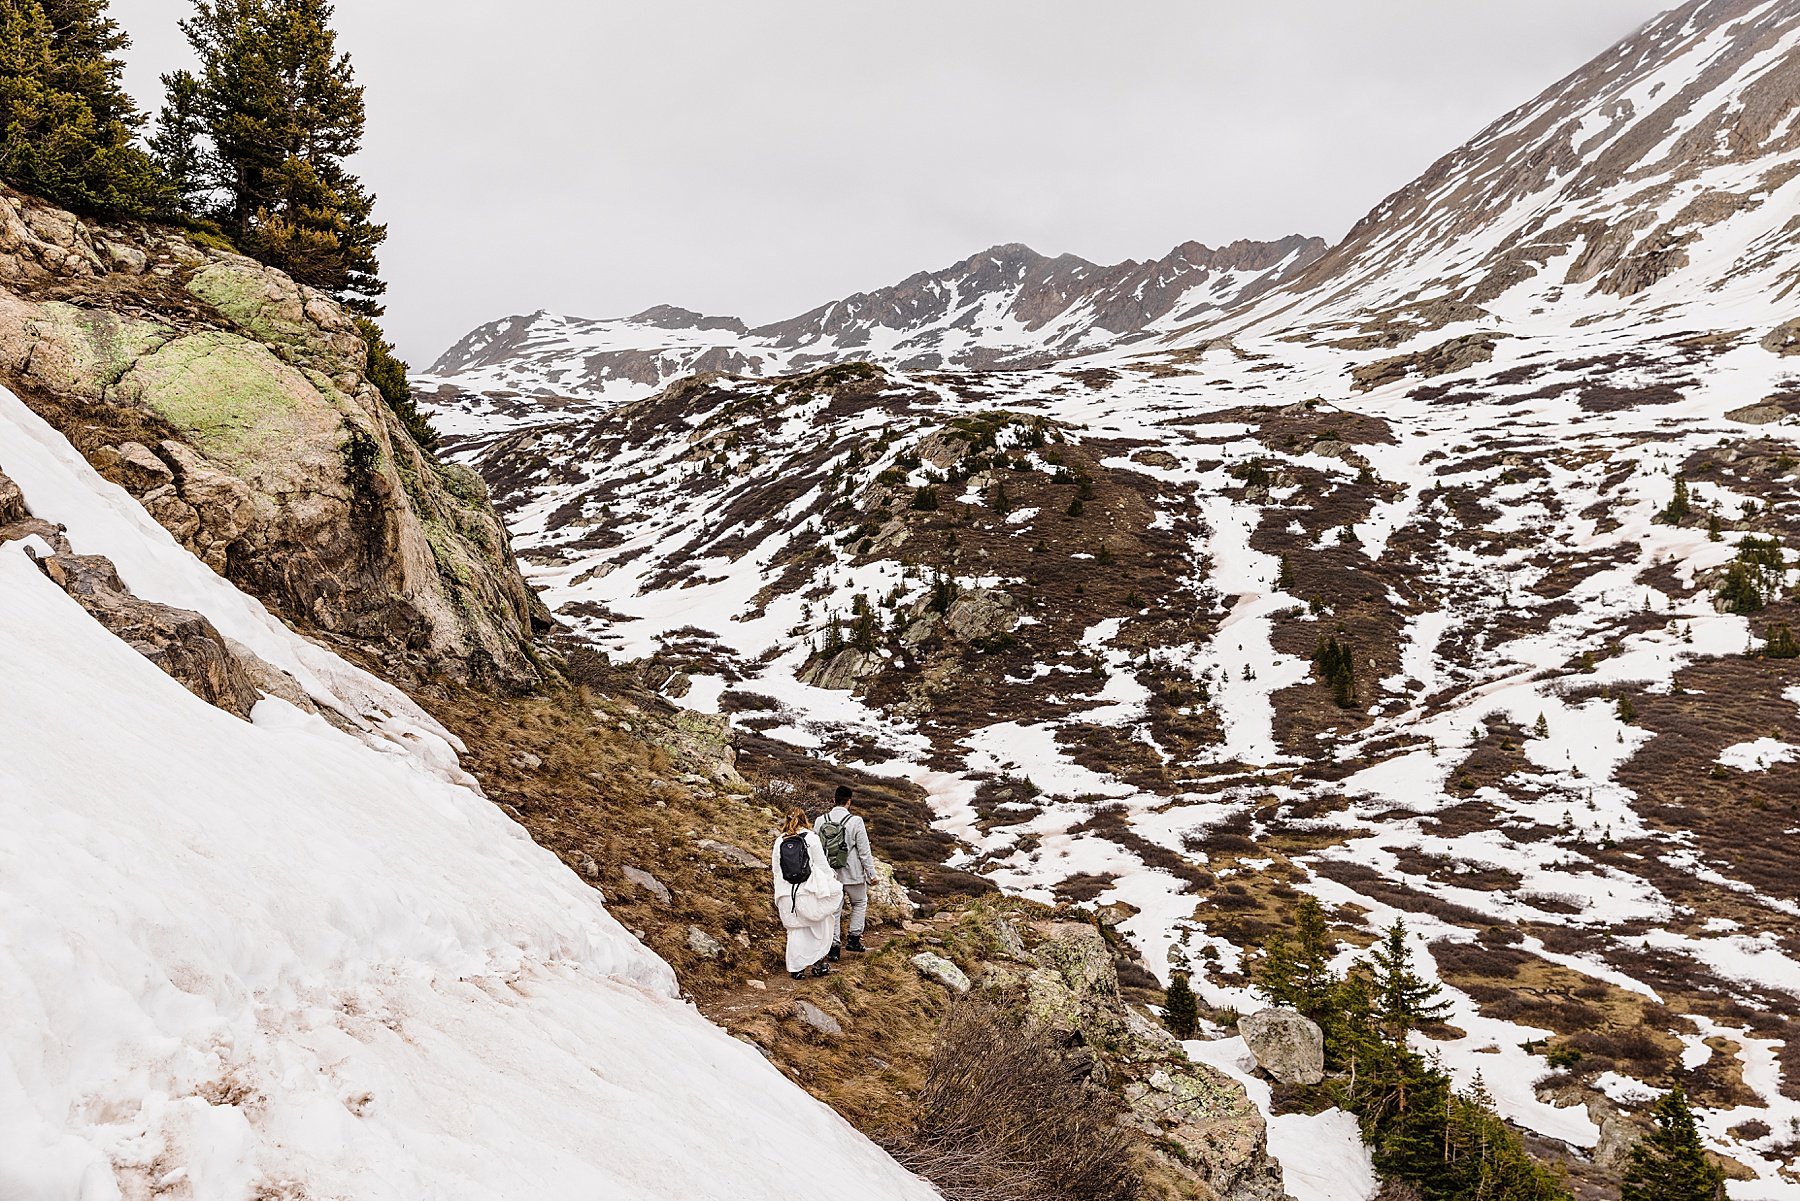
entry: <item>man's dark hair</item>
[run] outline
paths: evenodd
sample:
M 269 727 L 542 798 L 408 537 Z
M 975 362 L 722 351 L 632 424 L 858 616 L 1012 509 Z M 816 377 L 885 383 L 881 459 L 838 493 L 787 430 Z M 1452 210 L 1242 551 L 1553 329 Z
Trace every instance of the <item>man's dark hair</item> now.
M 841 804 L 847 803 L 851 799 L 853 792 L 849 786 L 841 785 L 836 789 L 835 796 L 836 803 Z

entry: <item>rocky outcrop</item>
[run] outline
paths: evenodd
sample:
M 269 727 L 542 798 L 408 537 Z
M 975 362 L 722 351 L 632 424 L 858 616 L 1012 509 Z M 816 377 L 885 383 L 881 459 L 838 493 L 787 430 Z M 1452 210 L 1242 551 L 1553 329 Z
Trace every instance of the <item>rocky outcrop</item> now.
M 301 630 L 362 642 L 403 677 L 444 673 L 478 682 L 520 684 L 538 677 L 530 634 L 549 619 L 512 564 L 509 539 L 473 472 L 439 462 L 415 444 L 367 377 L 367 347 L 349 315 L 330 298 L 241 256 L 151 226 L 103 226 L 15 193 L 0 189 L 0 377 L 195 554 Z
M 101 624 L 202 700 L 246 720 L 261 696 L 233 650 L 208 618 L 201 614 L 139 599 L 123 585 L 112 562 L 105 557 L 61 553 L 38 560 L 43 572 Z
M 62 527 L 34 517 L 16 483 L 0 472 L 0 544 L 34 538 L 52 553 L 39 555 L 30 543 L 25 549 L 45 575 L 105 627 L 201 699 L 246 720 L 262 694 L 250 655 L 227 640 L 203 614 L 139 599 L 123 584 L 112 561 L 102 556 L 76 555 Z
M 880 673 L 887 663 L 881 656 L 852 646 L 843 648 L 829 655 L 816 658 L 798 673 L 802 682 L 827 690 L 851 690 Z
M 30 513 L 25 503 L 21 489 L 9 478 L 0 473 L 0 530 L 30 518 Z
M 1357 391 L 1368 391 L 1409 377 L 1428 378 L 1454 373 L 1491 360 L 1500 335 L 1482 333 L 1459 337 L 1418 352 L 1380 360 L 1354 368 L 1351 374 Z
M 1800 318 L 1779 325 L 1761 340 L 1760 345 L 1771 352 L 1783 356 L 1800 355 Z
M 1090 1057 L 1094 1072 L 1125 1099 L 1127 1121 L 1146 1135 L 1156 1174 L 1171 1177 L 1230 1201 L 1280 1201 L 1285 1195 L 1280 1168 L 1268 1157 L 1264 1118 L 1239 1084 L 1210 1066 L 1190 1061 L 1173 1037 L 1127 1005 L 1122 997 L 1112 948 L 1097 927 L 1075 921 L 1030 924 L 1023 933 L 1024 970 L 997 964 L 980 981 L 982 989 L 1003 993 L 1022 988 L 1027 1022 L 1056 1032 L 1064 1043 Z
M 1267 1008 L 1239 1019 L 1238 1030 L 1259 1067 L 1281 1084 L 1315 1086 L 1323 1080 L 1325 1067 L 1322 1031 L 1319 1026 L 1303 1015 L 1291 1009 Z
M 1013 631 L 1019 620 L 1017 603 L 1009 594 L 996 590 L 971 590 L 960 594 L 951 602 L 944 616 L 944 625 L 952 635 L 967 642 L 982 642 L 1005 636 Z

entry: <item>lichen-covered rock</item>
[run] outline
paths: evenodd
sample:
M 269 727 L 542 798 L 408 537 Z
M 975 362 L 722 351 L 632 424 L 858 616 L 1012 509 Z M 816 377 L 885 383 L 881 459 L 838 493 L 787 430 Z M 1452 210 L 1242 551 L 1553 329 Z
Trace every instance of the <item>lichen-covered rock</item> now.
M 1266 1125 L 1262 1116 L 1237 1082 L 1205 1064 L 1190 1063 L 1165 1067 L 1125 1087 L 1132 1120 L 1142 1128 L 1183 1148 L 1182 1159 L 1225 1201 L 1279 1201 L 1286 1196 L 1279 1167 L 1266 1156 Z
M 915 913 L 915 905 L 903 886 L 896 879 L 893 867 L 877 855 L 875 859 L 876 875 L 869 883 L 869 913 L 871 920 L 884 923 L 895 924 L 909 919 Z
M 913 956 L 910 961 L 920 974 L 960 994 L 969 992 L 972 986 L 968 976 L 955 964 L 943 957 L 931 952 L 922 952 Z
M 694 953 L 708 959 L 716 959 L 724 953 L 724 945 L 698 926 L 690 925 L 687 932 L 686 945 Z
M 1126 1021 L 1111 949 L 1095 926 L 1073 922 L 1055 922 L 1039 928 L 1043 938 L 1032 949 L 1032 958 L 1041 966 L 1026 979 L 1032 1019 L 1064 1032 L 1079 1029 L 1090 1039 L 1116 1040 Z
M 1325 1064 L 1322 1032 L 1318 1025 L 1297 1011 L 1280 1008 L 1266 1008 L 1240 1018 L 1238 1025 L 1239 1033 L 1260 1067 L 1279 1082 L 1292 1085 L 1314 1085 L 1323 1081 Z
M 0 187 L 0 377 L 108 476 L 139 498 L 149 514 L 204 560 L 300 629 L 364 641 L 403 677 L 444 673 L 478 682 L 524 684 L 540 677 L 530 638 L 549 618 L 512 563 L 509 539 L 472 472 L 443 465 L 416 446 L 367 376 L 367 349 L 350 315 L 331 299 L 242 256 L 196 245 L 170 229 L 94 223 Z

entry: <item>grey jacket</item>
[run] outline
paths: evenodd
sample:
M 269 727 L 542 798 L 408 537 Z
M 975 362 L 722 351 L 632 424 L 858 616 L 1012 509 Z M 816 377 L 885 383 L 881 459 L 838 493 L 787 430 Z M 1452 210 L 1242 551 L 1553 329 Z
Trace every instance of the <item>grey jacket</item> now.
M 845 885 L 865 884 L 875 879 L 877 874 L 864 819 L 859 815 L 851 814 L 843 806 L 837 806 L 815 821 L 814 830 L 818 832 L 827 820 L 846 821 L 845 838 L 849 854 L 844 866 L 836 870 L 839 881 Z

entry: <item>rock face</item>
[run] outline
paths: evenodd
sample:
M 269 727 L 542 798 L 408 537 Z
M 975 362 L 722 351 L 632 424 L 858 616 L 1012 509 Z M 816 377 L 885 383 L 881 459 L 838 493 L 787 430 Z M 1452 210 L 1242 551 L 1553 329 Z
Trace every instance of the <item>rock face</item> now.
M 367 377 L 367 349 L 350 316 L 332 300 L 250 260 L 149 226 L 102 226 L 0 188 L 0 378 L 200 558 L 301 630 L 372 644 L 402 676 L 443 672 L 479 682 L 523 684 L 538 675 L 528 644 L 534 626 L 549 620 L 512 565 L 509 539 L 472 471 L 441 463 L 415 445 Z
M 208 618 L 199 613 L 141 600 L 127 591 L 110 559 L 99 556 L 59 554 L 38 561 L 46 574 L 104 626 L 201 699 L 245 719 L 261 696 L 230 646 Z
M 1324 1079 L 1324 1056 L 1322 1031 L 1314 1022 L 1292 1009 L 1268 1008 L 1241 1018 L 1238 1024 L 1239 1032 L 1261 1068 L 1279 1082 L 1294 1085 L 1316 1085 Z
M 1056 1032 L 1070 1045 L 1088 1048 L 1098 1072 L 1106 1075 L 1128 1104 L 1126 1120 L 1147 1135 L 1160 1172 L 1231 1201 L 1280 1201 L 1285 1195 L 1281 1172 L 1267 1154 L 1265 1121 L 1240 1085 L 1208 1065 L 1190 1061 L 1172 1036 L 1123 1002 L 1111 948 L 1096 927 L 1075 922 L 1051 922 L 1030 926 L 1025 959 L 1031 966 L 1022 977 L 998 967 L 982 979 L 982 988 L 1006 990 L 1023 983 L 1027 1021 Z M 1179 1149 L 1174 1155 L 1160 1149 L 1168 1145 Z

